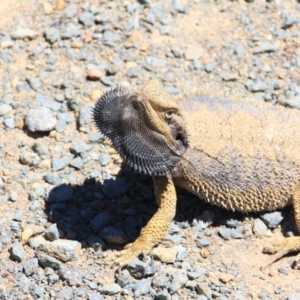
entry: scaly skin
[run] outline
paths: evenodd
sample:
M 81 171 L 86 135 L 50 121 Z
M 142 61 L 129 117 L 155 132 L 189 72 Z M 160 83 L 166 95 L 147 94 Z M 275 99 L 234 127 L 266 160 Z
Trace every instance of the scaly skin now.
M 149 252 L 155 244 L 159 243 L 167 231 L 175 214 L 176 196 L 174 184 L 183 187 L 206 201 L 224 208 L 244 212 L 268 211 L 282 208 L 288 204 L 293 204 L 297 227 L 300 232 L 300 112 L 259 102 L 203 92 L 199 90 L 193 94 L 174 101 L 160 83 L 154 80 L 149 82 L 141 91 L 115 90 L 102 97 L 97 104 L 94 113 L 95 122 L 101 131 L 110 138 L 113 144 L 127 165 L 139 172 L 152 175 L 159 209 L 144 229 L 139 238 L 122 252 L 118 262 L 122 265 L 126 265 L 139 254 Z M 287 253 L 300 251 L 300 237 L 296 236 L 265 247 L 264 252 L 277 253 L 262 267 L 265 268 Z

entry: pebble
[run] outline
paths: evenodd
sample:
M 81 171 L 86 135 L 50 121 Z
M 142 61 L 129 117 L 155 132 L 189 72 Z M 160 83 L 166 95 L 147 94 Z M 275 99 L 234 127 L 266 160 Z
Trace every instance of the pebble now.
M 66 202 L 71 200 L 73 195 L 73 188 L 65 184 L 63 184 L 61 185 L 56 187 L 51 190 L 48 196 L 47 201 L 48 203 L 59 202 Z
M 55 257 L 56 258 L 64 262 L 75 260 L 77 260 L 81 250 L 81 245 L 79 242 L 70 240 L 61 239 L 51 242 L 47 242 L 45 239 L 38 247 L 38 249 L 45 252 L 45 253 Z
M 57 158 L 53 158 L 51 161 L 52 167 L 54 171 L 62 170 L 63 169 L 67 167 L 74 157 L 74 155 L 70 154 L 68 154 L 63 157 L 59 159 Z
M 282 29 L 287 29 L 293 26 L 294 25 L 299 23 L 299 20 L 297 16 L 295 15 L 283 15 L 283 22 L 281 26 Z
M 255 219 L 254 224 L 253 222 L 253 227 L 252 229 L 254 234 L 259 238 L 260 238 L 264 237 L 267 233 L 267 229 L 268 229 L 266 225 L 263 221 L 259 219 Z
M 12 109 L 12 108 L 11 106 L 4 103 L 2 104 L 0 104 L 0 116 L 3 116 L 9 113 Z
M 103 76 L 104 76 L 103 72 L 99 70 L 93 69 L 92 69 L 88 71 L 87 74 L 87 78 L 91 80 L 98 80 Z
M 174 263 L 176 259 L 177 255 L 177 250 L 173 248 L 156 247 L 158 248 L 154 248 L 151 252 L 154 258 L 155 258 L 162 262 L 167 263 Z
M 118 284 L 106 284 L 108 285 L 104 285 L 101 289 L 100 287 L 100 292 L 106 295 L 114 295 L 120 293 L 122 289 L 120 285 Z
M 23 39 L 27 38 L 31 40 L 36 38 L 38 36 L 38 32 L 28 28 L 19 28 L 17 29 L 11 33 L 11 37 L 14 39 Z
M 54 270 L 57 270 L 61 268 L 61 265 L 62 263 L 53 257 L 41 251 L 36 251 L 36 253 L 35 253 L 38 260 L 39 264 L 45 268 L 50 268 Z M 59 279 L 57 275 L 55 274 L 57 276 L 57 280 L 56 280 L 56 276 L 54 280 L 56 281 Z
M 116 227 L 110 226 L 106 227 L 105 227 L 99 232 L 99 236 L 109 243 L 118 244 L 122 244 L 126 243 L 127 239 L 122 229 Z
M 266 41 L 264 42 L 254 49 L 254 54 L 266 53 L 275 52 L 277 49 L 275 45 L 268 41 Z
M 28 129 L 33 132 L 40 131 L 40 132 L 44 132 L 51 131 L 55 126 L 57 121 L 56 119 L 49 108 L 45 107 L 35 107 L 37 108 L 30 109 L 27 113 L 25 117 L 25 124 Z
M 54 223 L 49 226 L 45 232 L 45 237 L 48 239 L 46 240 L 53 241 L 59 239 L 59 231 L 57 227 L 57 224 Z
M 26 276 L 30 276 L 36 273 L 38 266 L 38 259 L 36 258 L 32 258 L 24 262 L 23 267 L 24 272 Z
M 128 265 L 128 270 L 131 276 L 138 279 L 144 278 L 144 277 L 152 275 L 156 272 L 156 267 L 152 260 L 149 258 L 145 261 L 141 261 L 140 259 L 136 258 L 135 257 Z
M 76 268 L 62 267 L 58 270 L 57 275 L 62 279 L 67 282 L 69 286 L 81 286 L 83 283 L 82 276 L 78 271 Z
M 261 215 L 261 218 L 270 229 L 274 229 L 275 228 L 280 224 L 283 219 L 283 217 L 282 213 L 283 212 L 277 211 L 269 213 L 268 213 Z
M 201 58 L 204 53 L 204 49 L 200 47 L 196 46 L 192 46 L 192 47 L 187 48 L 184 53 L 184 55 L 185 59 L 189 61 L 193 60 L 197 60 L 197 59 Z M 175 53 L 177 53 L 179 57 L 181 56 L 180 52 L 176 52 L 176 50 Z M 173 50 L 175 48 L 172 48 L 172 52 Z M 175 49 L 177 49 L 176 47 Z
M 168 290 L 169 290 L 171 294 L 174 294 L 176 292 L 188 282 L 188 278 L 186 274 L 182 272 L 177 271 L 172 275 L 172 279 L 170 285 L 168 286 Z
M 104 212 L 98 214 L 91 220 L 90 225 L 91 227 L 95 233 L 99 233 L 99 231 L 110 223 L 112 217 L 108 212 L 104 211 Z
M 248 80 L 248 82 L 246 84 L 247 89 L 251 92 L 262 92 L 266 91 L 268 87 L 267 83 L 263 82 L 264 81 L 257 79 L 259 80 L 252 81 L 254 80 Z
M 151 284 L 151 279 L 142 279 L 133 285 L 134 295 L 136 298 L 141 296 L 144 295 L 149 295 Z
M 11 255 L 12 259 L 13 259 L 18 262 L 21 262 L 23 260 L 24 254 L 24 249 L 22 243 L 18 242 L 17 242 L 13 244 L 11 248 Z
M 50 173 L 49 173 L 44 176 L 44 180 L 48 183 L 54 185 L 59 185 L 61 183 L 61 179 L 58 174 Z
M 123 270 L 119 273 L 116 275 L 116 282 L 120 287 L 124 287 L 130 284 L 131 284 L 132 281 L 129 271 L 125 269 L 126 270 Z
M 78 18 L 79 22 L 80 23 L 84 25 L 86 27 L 90 27 L 94 25 L 94 15 L 92 13 L 88 12 L 84 12 L 80 14 Z

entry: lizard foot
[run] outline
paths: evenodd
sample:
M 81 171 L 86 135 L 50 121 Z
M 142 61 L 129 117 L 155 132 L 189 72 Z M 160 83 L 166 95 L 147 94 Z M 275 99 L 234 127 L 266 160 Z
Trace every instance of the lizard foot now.
M 275 253 L 261 268 L 262 272 L 263 271 L 273 263 L 288 253 L 300 251 L 300 237 L 288 237 L 283 240 L 283 241 L 271 244 L 264 247 L 263 252 L 264 253 Z
M 142 253 L 143 254 L 148 254 L 151 250 L 153 248 L 154 244 L 141 239 L 137 239 L 135 242 L 127 245 L 125 247 L 120 253 L 119 258 L 117 258 L 116 262 L 121 268 L 127 265 L 131 261 L 135 258 Z

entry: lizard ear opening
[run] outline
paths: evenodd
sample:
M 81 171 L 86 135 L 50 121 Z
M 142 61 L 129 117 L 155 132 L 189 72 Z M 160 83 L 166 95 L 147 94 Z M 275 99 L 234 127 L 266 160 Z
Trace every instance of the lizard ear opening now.
M 151 129 L 144 120 L 143 115 L 137 104 L 137 96 L 128 89 L 118 87 L 104 94 L 98 101 L 93 111 L 94 120 L 99 130 L 110 139 L 115 148 L 124 161 L 125 165 L 138 172 L 150 175 L 164 175 L 169 174 L 180 159 L 182 153 L 178 153 L 178 149 L 172 149 L 168 143 L 164 135 Z

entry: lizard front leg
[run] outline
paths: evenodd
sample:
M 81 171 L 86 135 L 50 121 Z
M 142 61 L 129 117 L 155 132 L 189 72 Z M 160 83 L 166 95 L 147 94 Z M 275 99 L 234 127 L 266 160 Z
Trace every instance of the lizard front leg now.
M 142 253 L 149 253 L 154 246 L 161 241 L 167 232 L 176 212 L 176 204 L 177 200 L 176 193 L 172 178 L 169 174 L 168 176 L 153 176 L 153 180 L 154 184 L 155 194 L 159 207 L 157 211 L 142 231 L 141 235 L 137 239 L 134 243 L 127 245 L 123 251 L 122 250 L 120 256 L 117 260 L 117 263 L 121 266 L 127 265 L 130 261 Z
M 300 237 L 298 236 L 296 237 L 289 237 L 280 242 L 274 243 L 265 247 L 264 246 L 263 252 L 266 253 L 264 252 L 276 253 L 260 268 L 264 270 L 274 262 L 279 259 L 283 256 L 289 253 L 294 252 L 300 252 Z M 295 188 L 292 196 L 294 211 L 295 219 L 298 230 L 299 233 L 300 231 L 300 184 L 298 184 Z

